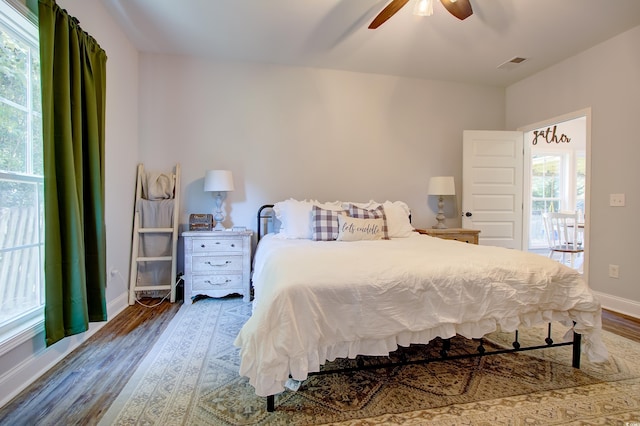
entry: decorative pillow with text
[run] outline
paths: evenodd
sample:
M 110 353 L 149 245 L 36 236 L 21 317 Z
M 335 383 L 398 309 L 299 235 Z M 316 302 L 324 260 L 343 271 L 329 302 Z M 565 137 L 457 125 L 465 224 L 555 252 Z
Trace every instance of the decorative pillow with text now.
M 340 215 L 338 218 L 339 230 L 337 240 L 342 241 L 378 240 L 383 239 L 384 235 L 383 230 L 384 222 L 383 218 L 367 219 L 356 218 L 344 215 Z
M 351 217 L 363 219 L 383 219 L 383 226 L 382 230 L 383 234 L 383 239 L 389 239 L 387 220 L 385 212 L 383 205 L 379 205 L 378 207 L 371 209 L 367 209 L 361 208 L 353 204 L 349 205 L 349 214 Z

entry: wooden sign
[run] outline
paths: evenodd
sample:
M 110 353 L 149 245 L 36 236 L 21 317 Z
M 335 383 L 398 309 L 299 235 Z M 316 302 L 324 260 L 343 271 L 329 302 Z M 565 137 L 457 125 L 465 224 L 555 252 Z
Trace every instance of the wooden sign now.
M 559 136 L 556 134 L 557 126 L 554 125 L 552 128 L 550 127 L 545 130 L 539 131 L 533 131 L 534 137 L 531 145 L 538 145 L 538 137 L 545 141 L 549 144 L 554 143 L 558 144 L 561 143 L 568 143 L 572 140 L 566 134 L 562 134 Z

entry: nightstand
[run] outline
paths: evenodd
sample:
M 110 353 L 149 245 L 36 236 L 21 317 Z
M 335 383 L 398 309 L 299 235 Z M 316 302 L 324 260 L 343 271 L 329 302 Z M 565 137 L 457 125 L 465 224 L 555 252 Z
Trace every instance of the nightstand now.
M 421 234 L 424 234 L 443 239 L 447 239 L 459 241 L 474 244 L 478 244 L 480 230 L 467 229 L 461 228 L 449 228 L 441 229 L 431 228 L 429 229 L 417 229 L 415 230 Z
M 212 297 L 221 297 L 231 294 L 238 294 L 243 295 L 243 301 L 250 301 L 251 242 L 252 231 L 191 231 L 181 233 L 184 240 L 184 300 L 193 302 L 192 297 L 199 295 L 206 295 Z

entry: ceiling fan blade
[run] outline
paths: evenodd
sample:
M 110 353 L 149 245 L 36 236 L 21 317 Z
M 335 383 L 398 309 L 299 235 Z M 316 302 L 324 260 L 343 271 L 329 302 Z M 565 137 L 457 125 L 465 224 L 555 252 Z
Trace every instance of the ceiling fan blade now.
M 394 0 L 386 6 L 375 18 L 371 23 L 368 28 L 371 29 L 376 29 L 385 22 L 402 8 L 409 0 Z
M 473 14 L 472 8 L 469 0 L 458 0 L 454 1 L 448 0 L 441 0 L 441 2 L 446 9 L 454 16 L 461 20 L 465 19 Z

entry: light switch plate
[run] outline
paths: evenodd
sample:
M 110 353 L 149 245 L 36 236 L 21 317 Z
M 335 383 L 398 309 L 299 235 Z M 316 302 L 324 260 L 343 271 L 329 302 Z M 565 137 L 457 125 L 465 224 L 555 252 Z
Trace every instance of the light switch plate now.
M 621 206 L 625 206 L 625 194 L 610 194 L 610 206 L 621 207 Z

